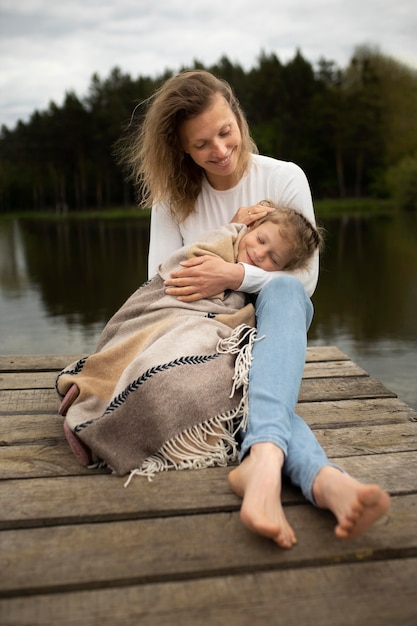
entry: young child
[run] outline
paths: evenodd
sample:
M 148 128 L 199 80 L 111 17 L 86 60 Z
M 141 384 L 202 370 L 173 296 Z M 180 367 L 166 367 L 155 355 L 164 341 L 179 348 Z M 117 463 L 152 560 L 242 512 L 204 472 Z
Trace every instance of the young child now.
M 263 199 L 258 205 L 274 209 L 264 217 L 258 220 L 248 227 L 239 244 L 236 261 L 258 266 L 265 271 L 288 271 L 298 269 L 303 269 L 314 252 L 321 250 L 324 242 L 323 229 L 312 225 L 303 214 L 293 209 L 285 208 L 274 208 L 272 202 Z M 269 243 L 269 254 L 265 247 L 265 243 Z
M 101 335 L 96 353 L 69 366 L 57 376 L 56 389 L 63 398 L 58 412 L 65 416 L 64 431 L 70 446 L 80 463 L 86 466 L 102 462 L 120 476 L 129 472 L 153 476 L 155 472 L 172 468 L 180 469 L 224 465 L 237 458 L 236 431 L 245 427 L 247 378 L 251 349 L 255 336 L 254 308 L 242 293 L 227 292 L 191 303 L 184 303 L 165 293 L 164 281 L 183 260 L 199 255 L 212 254 L 227 260 L 252 265 L 269 272 L 279 272 L 303 267 L 323 243 L 322 231 L 314 226 L 300 213 L 292 209 L 272 207 L 270 202 L 262 201 L 269 213 L 251 225 L 231 224 L 203 236 L 199 242 L 182 248 L 160 266 L 158 274 L 133 294 L 109 322 Z

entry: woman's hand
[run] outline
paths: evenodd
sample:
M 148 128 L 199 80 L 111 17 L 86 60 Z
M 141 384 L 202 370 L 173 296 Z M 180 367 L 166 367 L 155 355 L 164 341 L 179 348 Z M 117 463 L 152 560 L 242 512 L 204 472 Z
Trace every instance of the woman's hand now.
M 236 212 L 231 221 L 231 223 L 237 223 L 244 224 L 248 226 L 256 221 L 261 218 L 265 217 L 269 213 L 274 211 L 274 208 L 258 204 L 253 206 L 247 207 L 242 207 Z
M 182 269 L 172 273 L 170 279 L 165 281 L 166 293 L 177 297 L 179 301 L 187 302 L 191 302 L 206 298 L 212 297 L 222 292 L 227 289 L 237 290 L 242 283 L 244 276 L 244 269 L 242 265 L 238 263 L 229 263 L 219 258 L 208 255 L 199 256 L 181 262 Z

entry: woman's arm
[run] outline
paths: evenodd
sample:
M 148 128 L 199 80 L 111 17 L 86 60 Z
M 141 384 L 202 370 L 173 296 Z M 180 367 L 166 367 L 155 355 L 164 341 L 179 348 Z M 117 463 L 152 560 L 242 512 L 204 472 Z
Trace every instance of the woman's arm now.
M 183 245 L 183 241 L 178 224 L 172 217 L 168 208 L 164 203 L 153 206 L 151 215 L 150 236 L 148 262 L 148 279 L 152 278 L 157 272 L 160 264 L 164 261 Z
M 306 269 L 283 272 L 266 272 L 254 266 L 243 264 L 245 269 L 244 278 L 238 290 L 248 293 L 259 293 L 260 289 L 270 280 L 275 276 L 284 275 L 291 275 L 297 277 L 302 283 L 307 294 L 311 297 L 314 292 L 318 281 L 319 265 L 319 254 L 315 252 Z
M 238 291 L 242 283 L 244 276 L 244 269 L 243 264 L 227 262 L 221 259 L 208 255 L 192 258 L 181 263 L 183 269 L 172 273 L 170 279 L 165 281 L 167 295 L 176 295 L 178 299 L 185 302 L 192 302 L 204 298 L 209 298 L 228 289 Z

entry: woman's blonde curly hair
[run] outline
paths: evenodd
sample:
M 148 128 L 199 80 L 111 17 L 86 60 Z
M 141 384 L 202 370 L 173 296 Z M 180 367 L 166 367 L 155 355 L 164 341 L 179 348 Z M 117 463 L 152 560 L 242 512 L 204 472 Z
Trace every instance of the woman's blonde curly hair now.
M 142 206 L 147 207 L 158 202 L 167 201 L 175 218 L 180 222 L 193 212 L 196 200 L 201 190 L 204 172 L 185 152 L 180 140 L 179 131 L 183 122 L 201 114 L 212 104 L 216 94 L 221 94 L 226 100 L 235 116 L 242 138 L 237 173 L 240 178 L 247 169 L 251 153 L 258 153 L 257 148 L 251 137 L 246 119 L 237 99 L 228 83 L 203 70 L 183 72 L 167 80 L 146 103 L 148 107 L 143 121 L 135 131 L 120 141 L 117 150 L 122 164 L 126 166 L 139 193 Z

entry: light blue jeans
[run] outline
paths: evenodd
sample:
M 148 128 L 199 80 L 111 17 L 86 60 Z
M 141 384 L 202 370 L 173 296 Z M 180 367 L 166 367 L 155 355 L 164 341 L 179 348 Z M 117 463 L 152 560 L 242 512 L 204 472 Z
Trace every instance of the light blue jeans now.
M 282 276 L 273 279 L 263 287 L 256 300 L 256 315 L 259 340 L 254 345 L 252 354 L 253 358 L 249 375 L 249 413 L 248 428 L 244 435 L 240 453 L 240 460 L 246 455 L 253 444 L 261 442 L 272 442 L 281 448 L 285 456 L 283 471 L 295 485 L 300 487 L 304 495 L 310 502 L 314 503 L 312 489 L 314 480 L 319 470 L 325 466 L 335 466 L 329 460 L 308 425 L 295 413 L 305 362 L 307 342 L 307 332 L 313 318 L 313 306 L 300 281 L 293 276 Z

